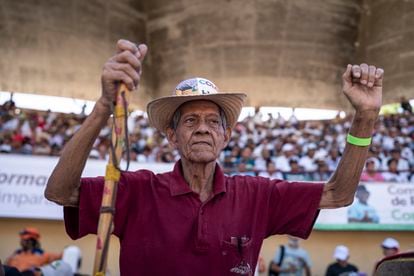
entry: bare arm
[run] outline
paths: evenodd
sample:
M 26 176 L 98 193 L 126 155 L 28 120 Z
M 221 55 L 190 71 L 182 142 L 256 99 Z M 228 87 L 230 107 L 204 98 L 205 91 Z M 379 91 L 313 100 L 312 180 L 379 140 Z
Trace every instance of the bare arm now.
M 49 200 L 65 206 L 78 206 L 79 200 L 79 190 L 81 175 L 94 142 L 98 136 L 100 131 L 105 125 L 111 113 L 111 106 L 116 94 L 117 84 L 121 81 L 125 83 L 130 90 L 134 90 L 139 83 L 141 71 L 141 63 L 147 52 L 147 47 L 142 44 L 138 46 L 126 40 L 120 40 L 117 44 L 117 53 L 105 63 L 102 75 L 102 94 L 91 113 L 76 133 L 65 146 L 58 163 L 54 169 L 48 181 L 45 192 L 45 197 Z
M 381 104 L 382 100 L 382 90 L 383 70 L 374 66 L 369 66 L 365 64 L 348 66 L 346 71 L 343 75 L 343 91 L 346 96 L 355 109 L 355 113 L 351 128 L 349 133 L 355 137 L 366 138 L 371 137 Z M 355 192 L 364 166 L 368 151 L 369 146 L 357 146 L 347 143 L 343 155 L 339 164 L 329 181 L 325 184 L 320 204 L 320 208 L 336 208 L 350 205 L 353 201 Z
M 306 276 L 311 276 L 312 275 L 311 272 L 310 268 L 306 263 L 304 267 L 305 275 Z

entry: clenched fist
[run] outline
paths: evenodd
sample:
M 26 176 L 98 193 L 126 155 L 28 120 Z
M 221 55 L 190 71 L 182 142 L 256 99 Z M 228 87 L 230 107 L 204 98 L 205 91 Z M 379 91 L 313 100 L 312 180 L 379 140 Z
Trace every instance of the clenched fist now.
M 348 65 L 346 70 L 342 77 L 343 81 L 343 92 L 357 112 L 367 111 L 370 110 L 379 112 L 382 102 L 382 88 L 384 72 L 383 68 L 379 68 L 364 63 L 359 65 Z

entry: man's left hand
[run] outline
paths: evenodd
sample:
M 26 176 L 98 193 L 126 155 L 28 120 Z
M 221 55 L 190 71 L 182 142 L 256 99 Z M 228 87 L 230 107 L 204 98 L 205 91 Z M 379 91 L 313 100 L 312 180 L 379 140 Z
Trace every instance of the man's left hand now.
M 382 86 L 384 71 L 382 68 L 376 68 L 375 66 L 364 63 L 360 65 L 348 65 L 346 70 L 342 77 L 343 81 L 343 92 L 357 112 L 360 112 L 370 110 L 379 111 L 382 103 Z

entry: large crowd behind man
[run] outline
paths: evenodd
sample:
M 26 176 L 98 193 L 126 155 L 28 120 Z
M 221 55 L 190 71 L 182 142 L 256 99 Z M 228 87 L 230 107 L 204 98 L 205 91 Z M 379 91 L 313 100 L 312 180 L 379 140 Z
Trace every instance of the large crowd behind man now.
M 237 123 L 228 146 L 221 155 L 220 160 L 226 174 L 256 175 L 293 181 L 323 181 L 328 179 L 340 160 L 351 121 L 350 115 L 342 119 L 339 115 L 331 120 L 310 120 L 300 121 L 293 115 L 287 120 L 280 116 L 274 117 L 269 114 L 268 119 L 263 120 L 263 114 L 257 111 L 254 116 L 249 116 Z M 68 114 L 46 111 L 24 110 L 16 108 L 14 101 L 10 100 L 3 103 L 0 108 L 0 154 L 7 153 L 58 156 L 64 145 L 79 128 L 85 118 L 84 114 Z M 370 157 L 367 161 L 361 180 L 366 181 L 414 182 L 414 114 L 405 110 L 401 113 L 379 116 L 370 151 Z M 150 162 L 173 163 L 178 159 L 178 154 L 168 143 L 165 137 L 159 131 L 149 126 L 146 115 L 137 115 L 129 119 L 129 135 L 131 160 L 139 162 Z M 107 127 L 102 130 L 94 145 L 90 158 L 107 160 L 109 154 L 111 121 L 109 121 Z

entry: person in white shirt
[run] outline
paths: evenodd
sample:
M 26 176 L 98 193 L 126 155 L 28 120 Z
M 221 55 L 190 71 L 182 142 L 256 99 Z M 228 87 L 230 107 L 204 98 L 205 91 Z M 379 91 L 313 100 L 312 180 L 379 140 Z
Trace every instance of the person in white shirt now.
M 295 148 L 293 144 L 287 143 L 289 144 L 284 144 L 282 148 L 282 155 L 276 158 L 275 163 L 276 167 L 280 169 L 283 172 L 289 172 L 291 169 L 289 162 L 291 158 L 295 155 L 294 150 Z
M 258 176 L 265 177 L 267 177 L 271 179 L 283 179 L 283 174 L 279 171 L 277 169 L 274 163 L 272 162 L 268 162 L 267 165 L 267 170 L 265 171 L 260 172 Z
M 275 272 L 280 274 L 278 276 L 301 276 L 305 274 L 306 276 L 310 276 L 311 274 L 310 268 L 312 264 L 309 255 L 306 250 L 300 247 L 298 238 L 292 236 L 288 236 L 288 241 L 287 245 L 283 245 L 279 247 L 272 261 L 270 269 Z
M 315 161 L 315 154 L 317 146 L 316 145 L 312 143 L 313 144 L 308 145 L 306 151 L 306 155 L 300 158 L 299 163 L 300 166 L 304 168 L 305 171 L 309 172 L 313 172 L 317 170 L 317 165 Z
M 392 182 L 400 182 L 398 183 L 408 182 L 408 178 L 407 173 L 402 172 L 399 172 L 398 167 L 398 160 L 392 158 L 388 160 L 388 164 L 387 162 L 388 167 L 387 171 L 383 172 L 382 174 L 385 181 Z

